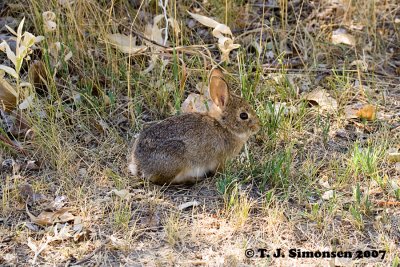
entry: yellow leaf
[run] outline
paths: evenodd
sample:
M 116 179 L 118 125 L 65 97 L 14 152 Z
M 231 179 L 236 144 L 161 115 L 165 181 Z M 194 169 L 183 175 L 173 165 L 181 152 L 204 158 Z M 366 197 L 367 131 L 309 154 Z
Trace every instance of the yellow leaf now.
M 356 114 L 359 118 L 369 120 L 374 120 L 376 117 L 376 107 L 372 105 L 368 104 L 367 104 L 357 111 Z

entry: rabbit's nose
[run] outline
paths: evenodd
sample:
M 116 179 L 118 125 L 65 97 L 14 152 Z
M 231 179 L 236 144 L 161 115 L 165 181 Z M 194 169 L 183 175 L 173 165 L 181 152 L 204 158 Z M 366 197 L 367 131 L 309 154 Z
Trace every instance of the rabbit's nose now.
M 254 120 L 251 126 L 251 130 L 254 132 L 258 132 L 260 129 L 259 120 L 257 119 L 255 120 Z

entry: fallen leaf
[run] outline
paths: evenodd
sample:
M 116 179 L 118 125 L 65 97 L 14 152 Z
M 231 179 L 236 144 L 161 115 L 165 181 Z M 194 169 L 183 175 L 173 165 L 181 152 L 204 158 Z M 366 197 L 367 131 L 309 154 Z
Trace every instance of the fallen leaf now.
M 28 96 L 24 101 L 20 103 L 18 107 L 19 107 L 20 111 L 21 110 L 27 109 L 32 106 L 34 97 L 33 93 L 32 95 Z
M 83 226 L 82 217 L 78 216 L 77 215 L 74 219 L 74 223 L 73 223 L 74 225 L 72 229 L 74 231 L 77 233 L 81 232 L 83 230 Z
M 199 113 L 207 113 L 209 109 L 213 104 L 211 100 L 206 98 L 205 96 L 194 93 L 192 93 L 188 95 L 188 96 L 182 104 L 181 109 L 182 113 L 190 113 L 194 112 Z
M 18 94 L 17 93 L 13 86 L 10 85 L 4 78 L 4 72 L 3 75 L 0 72 L 0 108 L 4 108 L 4 110 L 8 111 L 13 109 L 15 108 Z
M 361 70 L 365 72 L 368 71 L 368 63 L 364 60 L 355 60 L 349 64 L 352 66 L 358 66 Z
M 344 44 L 352 46 L 355 46 L 355 39 L 352 35 L 347 33 L 345 29 L 340 28 L 332 32 L 332 43 L 335 44 Z
M 25 166 L 25 169 L 28 170 L 34 171 L 35 170 L 39 170 L 40 168 L 36 163 L 36 161 L 30 160 L 28 160 Z
M 400 207 L 400 202 L 398 201 L 380 201 L 376 204 L 381 207 L 395 206 Z
M 327 200 L 328 200 L 334 197 L 334 190 L 330 190 L 326 191 L 322 196 L 322 199 Z
M 43 95 L 48 92 L 47 91 L 47 87 L 46 86 L 48 78 L 45 66 L 43 62 L 39 60 L 35 60 L 29 67 L 28 70 L 28 74 L 29 80 L 33 85 L 35 87 L 36 91 L 42 95 Z
M 319 178 L 319 184 L 325 188 L 330 188 L 330 185 L 328 181 L 328 177 L 327 176 L 323 176 L 320 180 Z
M 352 105 L 344 107 L 345 117 L 346 119 L 350 119 L 357 118 L 363 119 L 370 120 L 370 121 L 375 120 L 377 112 L 376 111 L 376 107 L 370 104 L 365 104 L 357 103 Z
M 369 120 L 374 120 L 376 117 L 376 107 L 372 105 L 365 105 L 364 107 L 356 112 L 356 114 L 359 118 Z
M 321 89 L 317 89 L 305 95 L 305 99 L 312 103 L 313 104 L 317 104 L 320 108 L 322 110 L 329 112 L 336 112 L 338 107 L 337 101 L 333 98 L 329 96 L 329 95 L 325 90 Z
M 55 211 L 60 210 L 67 204 L 68 198 L 66 196 L 62 195 L 63 196 L 57 196 L 52 202 L 47 205 L 46 210 Z
M 28 237 L 27 244 L 28 246 L 32 251 L 36 253 L 38 250 L 38 249 L 37 245 L 33 242 L 31 237 Z
M 125 189 L 120 190 L 114 189 L 112 190 L 107 194 L 114 194 L 124 200 L 129 200 L 132 195 L 133 194 L 129 193 L 129 190 Z
M 54 21 L 56 18 L 56 16 L 54 12 L 50 11 L 47 11 L 42 13 L 42 16 L 44 24 L 44 28 L 45 32 L 52 32 L 56 29 L 57 25 Z
M 164 43 L 164 39 L 162 35 L 162 28 L 161 30 L 158 26 L 158 24 L 164 16 L 165 15 L 156 15 L 153 20 L 153 24 L 148 24 L 146 25 L 144 33 L 146 37 L 152 40 L 161 45 L 165 44 Z
M 148 47 L 143 45 L 137 46 L 136 43 L 136 38 L 131 35 L 127 36 L 129 35 L 120 34 L 116 33 L 118 34 L 107 34 L 106 37 L 110 42 L 112 44 L 118 48 L 121 52 L 130 54 L 134 55 L 145 51 Z
M 197 201 L 190 201 L 192 202 L 187 202 L 182 204 L 178 206 L 178 210 L 180 210 L 181 211 L 193 206 L 194 207 L 198 206 L 200 203 Z
M 113 235 L 112 235 L 108 237 L 111 241 L 112 246 L 117 249 L 124 250 L 128 248 L 129 247 L 129 243 L 126 240 L 118 238 Z
M 34 216 L 33 214 L 29 212 L 28 207 L 26 204 L 26 211 L 32 222 L 42 226 L 47 226 L 55 224 L 53 223 L 62 222 L 60 223 L 71 221 L 73 220 L 75 216 L 74 216 L 70 213 L 69 212 L 70 208 L 64 208 L 60 210 L 54 212 L 42 211 L 38 216 Z

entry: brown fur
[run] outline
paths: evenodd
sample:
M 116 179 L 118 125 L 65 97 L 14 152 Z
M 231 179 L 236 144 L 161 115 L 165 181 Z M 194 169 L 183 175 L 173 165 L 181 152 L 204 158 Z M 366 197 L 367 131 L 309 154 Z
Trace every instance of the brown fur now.
M 223 167 L 226 160 L 231 158 L 238 154 L 249 137 L 259 130 L 259 121 L 254 111 L 244 99 L 229 93 L 228 87 L 219 69 L 214 69 L 210 76 L 210 95 L 215 105 L 208 114 L 190 113 L 171 117 L 152 125 L 141 132 L 135 143 L 131 157 L 130 170 L 135 175 L 140 175 L 157 184 L 169 184 L 192 183 L 207 176 L 207 173 L 213 173 Z M 248 113 L 248 119 L 244 120 L 239 117 L 242 112 Z

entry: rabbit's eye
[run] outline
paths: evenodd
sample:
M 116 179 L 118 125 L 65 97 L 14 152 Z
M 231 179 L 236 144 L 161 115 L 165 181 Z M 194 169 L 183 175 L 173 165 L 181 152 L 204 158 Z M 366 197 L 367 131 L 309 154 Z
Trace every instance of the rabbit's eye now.
M 240 118 L 243 120 L 247 120 L 248 118 L 248 114 L 244 112 L 240 113 Z

